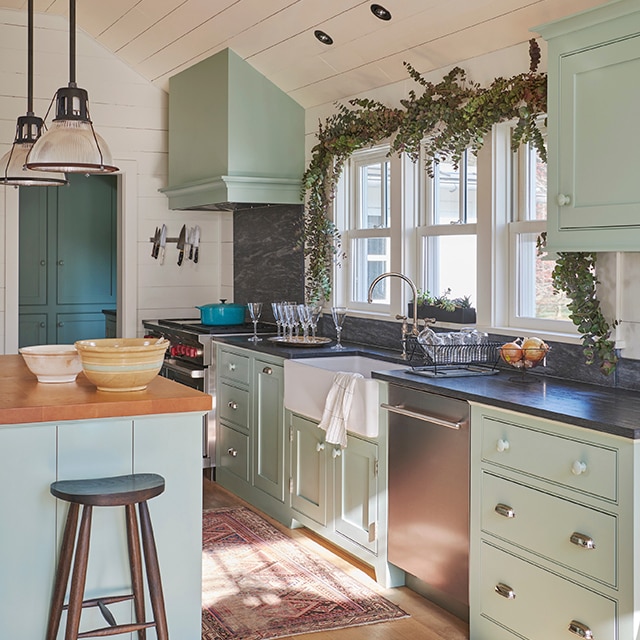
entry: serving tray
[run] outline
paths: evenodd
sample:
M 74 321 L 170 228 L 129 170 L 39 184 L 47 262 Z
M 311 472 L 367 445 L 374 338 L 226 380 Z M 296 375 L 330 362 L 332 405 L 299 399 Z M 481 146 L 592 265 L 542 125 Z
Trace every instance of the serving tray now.
M 286 346 L 303 347 L 315 347 L 327 344 L 331 342 L 331 338 L 325 337 L 309 337 L 305 338 L 302 336 L 294 336 L 290 338 L 280 336 L 282 337 L 271 337 L 267 340 Z

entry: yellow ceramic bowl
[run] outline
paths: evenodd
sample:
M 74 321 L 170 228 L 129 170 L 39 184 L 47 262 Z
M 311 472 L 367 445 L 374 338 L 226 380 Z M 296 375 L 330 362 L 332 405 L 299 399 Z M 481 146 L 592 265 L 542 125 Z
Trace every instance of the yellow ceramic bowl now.
M 78 373 L 82 370 L 82 365 L 77 351 L 74 345 L 35 345 L 20 348 L 19 351 L 29 369 L 41 383 L 70 383 L 75 381 Z
M 102 391 L 114 391 L 119 392 L 144 390 L 160 370 L 169 341 L 164 339 L 130 338 L 105 338 L 107 339 L 83 340 L 74 343 L 80 356 L 85 376 Z

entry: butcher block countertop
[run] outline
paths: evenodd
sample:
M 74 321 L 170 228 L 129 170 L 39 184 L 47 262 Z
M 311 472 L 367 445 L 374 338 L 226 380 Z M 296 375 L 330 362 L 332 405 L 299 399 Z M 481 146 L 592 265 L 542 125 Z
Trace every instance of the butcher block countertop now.
M 0 425 L 94 419 L 130 416 L 209 411 L 212 407 L 211 396 L 159 376 L 154 379 L 144 391 L 130 392 L 111 392 L 97 391 L 96 387 L 88 381 L 81 371 L 75 383 L 51 384 L 39 383 L 34 375 L 29 371 L 20 355 L 0 355 Z

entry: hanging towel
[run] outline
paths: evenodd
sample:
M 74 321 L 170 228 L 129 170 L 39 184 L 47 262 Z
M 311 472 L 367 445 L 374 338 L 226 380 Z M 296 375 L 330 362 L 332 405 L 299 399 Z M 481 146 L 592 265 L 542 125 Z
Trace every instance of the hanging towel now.
M 346 425 L 352 404 L 355 382 L 365 376 L 357 373 L 336 372 L 332 384 L 326 399 L 322 419 L 318 426 L 326 432 L 326 442 L 339 445 L 344 449 L 347 445 L 347 432 Z

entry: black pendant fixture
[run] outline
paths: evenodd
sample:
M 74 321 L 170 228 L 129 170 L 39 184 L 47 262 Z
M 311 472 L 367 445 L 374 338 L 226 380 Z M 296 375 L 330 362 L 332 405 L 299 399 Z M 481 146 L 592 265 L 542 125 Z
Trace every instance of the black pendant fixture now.
M 108 173 L 118 171 L 118 167 L 114 166 L 110 150 L 103 138 L 95 131 L 90 117 L 87 91 L 76 85 L 76 0 L 69 0 L 69 32 L 70 36 L 69 55 L 69 86 L 58 89 L 55 97 L 56 107 L 56 116 L 50 128 L 36 143 L 29 154 L 26 164 L 28 168 L 44 171 L 62 171 L 68 173 Z
M 33 105 L 33 0 L 28 0 L 28 29 L 27 64 L 27 114 L 17 118 L 15 138 L 11 148 L 0 160 L 0 184 L 18 186 L 56 186 L 68 184 L 64 173 L 56 173 L 30 170 L 25 167 L 25 163 L 27 156 L 34 144 L 41 135 L 43 127 L 43 120 L 34 114 Z

